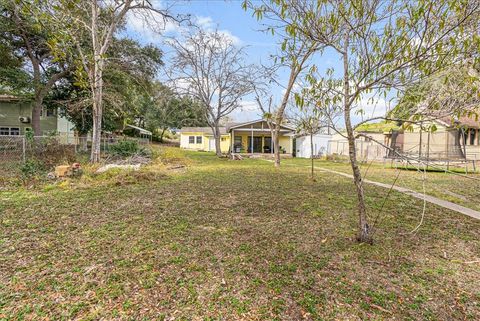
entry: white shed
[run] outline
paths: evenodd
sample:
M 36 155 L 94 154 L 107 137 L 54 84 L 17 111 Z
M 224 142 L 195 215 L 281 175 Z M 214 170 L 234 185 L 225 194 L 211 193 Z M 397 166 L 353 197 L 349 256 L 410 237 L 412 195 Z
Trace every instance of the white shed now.
M 328 146 L 332 136 L 327 134 L 314 134 L 313 137 L 313 151 L 314 157 L 318 157 L 325 156 L 328 151 Z M 311 158 L 311 149 L 310 138 L 309 134 L 304 136 L 296 137 L 296 157 L 307 158 Z

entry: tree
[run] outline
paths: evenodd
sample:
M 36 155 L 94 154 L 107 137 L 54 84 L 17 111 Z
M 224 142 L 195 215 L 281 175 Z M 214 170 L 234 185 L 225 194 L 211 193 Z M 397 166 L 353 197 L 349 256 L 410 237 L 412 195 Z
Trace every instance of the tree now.
M 177 89 L 182 93 L 190 96 L 200 103 L 204 111 L 208 124 L 212 129 L 215 140 L 216 156 L 222 156 L 220 145 L 220 121 L 240 106 L 241 99 L 246 95 L 252 92 L 252 79 L 255 73 L 251 66 L 244 63 L 245 55 L 244 48 L 236 46 L 228 36 L 218 31 L 209 32 L 200 29 L 194 34 L 183 33 L 184 39 L 171 39 L 170 44 L 176 53 L 172 61 L 173 69 L 171 75 Z
M 384 97 L 396 90 L 401 90 L 427 76 L 437 72 L 452 64 L 472 47 L 477 48 L 479 43 L 478 30 L 461 27 L 475 25 L 480 5 L 479 1 L 453 1 L 423 0 L 419 1 L 397 0 L 386 2 L 378 0 L 363 0 L 343 1 L 331 0 L 317 1 L 301 0 L 297 1 L 277 0 L 265 1 L 254 7 L 257 15 L 266 15 L 275 19 L 275 28 L 281 28 L 293 39 L 300 37 L 307 37 L 322 44 L 343 62 L 337 69 L 331 68 L 321 75 L 314 67 L 307 78 L 316 94 L 317 106 L 324 108 L 334 107 L 342 109 L 349 147 L 349 157 L 353 173 L 358 203 L 358 225 L 359 229 L 357 239 L 361 242 L 372 242 L 372 230 L 368 222 L 365 203 L 362 177 L 357 159 L 355 141 L 356 135 L 352 121 L 352 112 L 364 97 Z
M 55 39 L 55 27 L 41 22 L 43 18 L 39 15 L 32 15 L 33 6 L 38 10 L 45 10 L 43 2 L 24 1 L 20 2 L 10 1 L 1 2 L 0 26 L 2 31 L 0 34 L 2 46 L 11 53 L 1 53 L 8 61 L 3 61 L 0 73 L 5 86 L 17 94 L 21 93 L 27 96 L 33 95 L 32 122 L 32 129 L 36 135 L 41 135 L 40 118 L 43 107 L 43 102 L 48 93 L 57 82 L 68 75 L 70 71 L 71 59 L 66 55 L 68 51 L 63 49 Z
M 308 135 L 310 139 L 311 176 L 311 179 L 314 180 L 314 141 L 313 139 L 314 135 L 320 133 L 320 131 L 329 127 L 329 119 L 322 114 L 322 109 L 317 108 L 314 100 L 306 99 L 304 97 L 304 103 L 300 109 L 291 108 L 294 110 L 293 114 L 287 117 L 292 120 L 296 127 L 299 134 L 304 135 Z
M 101 134 L 102 125 L 104 88 L 104 72 L 109 59 L 108 52 L 115 34 L 123 26 L 128 13 L 140 15 L 149 20 L 150 25 L 156 25 L 159 29 L 163 29 L 168 21 L 176 21 L 180 20 L 170 15 L 170 8 L 164 9 L 159 9 L 153 6 L 150 1 L 140 0 L 103 1 L 95 0 L 79 1 L 73 0 L 53 4 L 51 6 L 60 7 L 61 13 L 54 18 L 60 21 L 65 25 L 66 37 L 74 43 L 80 62 L 81 67 L 78 71 L 77 76 L 86 82 L 86 86 L 90 89 L 92 98 L 92 115 L 93 117 L 91 162 L 98 162 L 100 158 Z M 84 39 L 89 39 L 85 43 Z
M 154 86 L 154 78 L 163 62 L 161 50 L 151 45 L 143 46 L 132 39 L 118 39 L 114 37 L 108 53 L 109 59 L 104 72 L 104 91 L 103 98 L 104 110 L 102 118 L 102 130 L 113 131 L 123 129 L 124 123 L 134 123 L 143 117 L 144 110 L 142 108 L 144 97 L 149 96 Z M 71 74 L 56 86 L 46 98 L 46 104 L 60 108 L 63 115 L 74 124 L 78 134 L 85 135 L 93 129 L 92 103 L 90 90 L 78 84 L 78 78 Z
M 180 128 L 184 126 L 206 126 L 207 123 L 200 105 L 188 97 L 180 97 L 175 94 L 173 90 L 160 83 L 156 83 L 152 89 L 154 94 L 145 97 L 146 99 L 143 113 L 146 128 L 157 134 L 160 142 L 163 142 L 164 133 L 167 129 L 176 128 Z

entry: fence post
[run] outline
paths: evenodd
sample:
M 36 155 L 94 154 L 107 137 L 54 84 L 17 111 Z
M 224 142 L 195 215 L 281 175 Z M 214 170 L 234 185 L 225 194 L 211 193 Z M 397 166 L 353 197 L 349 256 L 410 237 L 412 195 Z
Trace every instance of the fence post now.
M 26 160 L 26 145 L 25 136 L 23 136 L 22 141 L 22 157 L 24 163 Z

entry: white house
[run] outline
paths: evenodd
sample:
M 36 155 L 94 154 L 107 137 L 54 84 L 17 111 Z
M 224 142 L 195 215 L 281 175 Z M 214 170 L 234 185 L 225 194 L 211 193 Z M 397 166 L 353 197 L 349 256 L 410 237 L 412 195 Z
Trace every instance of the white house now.
M 313 137 L 313 157 L 319 157 L 327 155 L 329 142 L 333 136 L 326 134 L 314 134 Z M 305 136 L 300 136 L 296 138 L 296 157 L 307 158 L 311 158 L 311 144 L 310 135 L 303 135 Z

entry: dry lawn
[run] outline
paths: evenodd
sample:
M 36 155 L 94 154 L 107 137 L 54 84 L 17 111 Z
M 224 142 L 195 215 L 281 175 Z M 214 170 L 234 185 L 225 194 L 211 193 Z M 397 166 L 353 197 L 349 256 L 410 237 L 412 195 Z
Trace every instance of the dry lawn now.
M 9 320 L 99 320 L 359 320 L 363 319 L 390 320 L 476 320 L 480 319 L 480 222 L 428 204 L 425 223 L 414 236 L 408 232 L 418 223 L 422 202 L 394 192 L 382 208 L 385 189 L 366 186 L 369 215 L 377 221 L 374 246 L 358 244 L 354 241 L 356 222 L 354 189 L 349 179 L 319 172 L 316 183 L 308 180 L 308 167 L 286 166 L 276 170 L 269 162 L 258 160 L 231 161 L 217 158 L 209 153 L 186 153 L 174 148 L 165 148 L 160 161 L 139 172 L 115 172 L 31 190 L 4 191 L 0 196 L 0 319 Z M 187 165 L 186 171 L 171 165 L 178 163 Z

